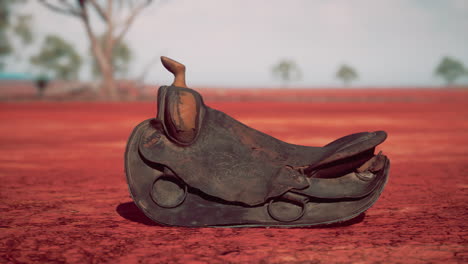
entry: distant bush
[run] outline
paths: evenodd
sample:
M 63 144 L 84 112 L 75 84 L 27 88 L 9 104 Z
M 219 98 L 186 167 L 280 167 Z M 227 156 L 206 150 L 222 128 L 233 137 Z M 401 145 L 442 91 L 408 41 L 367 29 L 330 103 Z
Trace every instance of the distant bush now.
M 445 56 L 447 57 L 444 57 L 436 68 L 434 74 L 437 76 L 439 76 L 444 79 L 447 85 L 451 85 L 459 78 L 466 74 L 467 74 L 467 69 L 465 69 L 465 67 L 462 62 L 454 58 Z
M 48 85 L 49 81 L 48 77 L 46 76 L 41 75 L 35 79 L 35 85 L 38 91 L 38 95 L 42 97 Z

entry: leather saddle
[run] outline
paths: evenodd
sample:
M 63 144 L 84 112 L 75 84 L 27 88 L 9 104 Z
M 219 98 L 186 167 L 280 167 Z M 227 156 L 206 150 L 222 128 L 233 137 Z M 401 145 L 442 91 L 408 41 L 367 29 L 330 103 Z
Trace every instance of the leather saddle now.
M 387 180 L 390 164 L 388 158 L 380 153 L 374 155 L 375 147 L 387 138 L 385 131 L 363 132 L 349 135 L 336 140 L 322 147 L 312 147 L 289 144 L 247 126 L 224 113 L 206 106 L 201 95 L 185 85 L 185 66 L 166 57 L 161 57 L 163 65 L 176 76 L 172 86 L 162 86 L 158 91 L 158 110 L 157 117 L 143 122 L 136 127 L 129 139 L 125 156 L 125 166 L 130 193 L 138 207 L 149 217 L 160 224 L 180 226 L 303 226 L 336 223 L 354 218 L 372 206 L 381 194 Z

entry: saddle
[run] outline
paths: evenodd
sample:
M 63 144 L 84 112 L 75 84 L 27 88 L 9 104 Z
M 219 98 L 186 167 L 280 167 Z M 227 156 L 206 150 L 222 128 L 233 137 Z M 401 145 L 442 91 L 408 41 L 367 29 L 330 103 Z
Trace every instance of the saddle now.
M 161 57 L 162 64 L 175 76 L 173 85 L 159 87 L 157 100 L 158 106 L 157 116 L 138 124 L 129 138 L 125 155 L 125 167 L 130 193 L 137 206 L 151 219 L 163 225 L 195 227 L 214 226 L 302 226 L 321 225 L 347 221 L 357 216 L 371 207 L 379 197 L 387 181 L 390 164 L 389 159 L 381 153 L 375 154 L 375 147 L 384 141 L 388 135 L 383 131 L 363 132 L 349 135 L 336 140 L 322 147 L 312 147 L 289 144 L 247 126 L 224 113 L 206 106 L 201 95 L 196 91 L 187 87 L 185 83 L 185 66 L 166 57 Z

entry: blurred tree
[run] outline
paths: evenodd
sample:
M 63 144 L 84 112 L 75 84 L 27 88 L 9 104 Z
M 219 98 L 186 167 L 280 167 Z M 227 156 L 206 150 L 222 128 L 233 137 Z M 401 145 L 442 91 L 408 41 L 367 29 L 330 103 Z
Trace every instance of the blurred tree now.
M 17 5 L 27 2 L 24 0 L 1 0 L 0 3 L 0 70 L 4 68 L 5 64 L 5 59 L 9 56 L 14 52 L 14 46 L 15 46 L 12 42 L 14 38 L 19 38 L 21 44 L 26 45 L 33 43 L 33 34 L 31 28 L 31 24 L 32 16 L 28 15 L 20 14 L 16 12 L 13 12 Z
M 434 72 L 436 76 L 440 76 L 441 77 L 445 80 L 447 85 L 451 85 L 452 84 L 460 77 L 468 73 L 464 66 L 462 62 L 456 59 L 449 57 L 444 57 L 436 68 Z
M 54 35 L 47 35 L 39 52 L 39 53 L 30 59 L 31 63 L 42 69 L 43 74 L 54 78 L 68 80 L 77 79 L 82 62 L 80 55 L 75 50 L 73 46 L 59 37 Z
M 356 71 L 351 66 L 345 65 L 341 65 L 336 74 L 336 77 L 341 80 L 345 86 L 349 85 L 352 81 L 358 78 L 358 75 Z
M 78 18 L 82 21 L 91 44 L 92 51 L 99 67 L 99 70 L 103 78 L 101 88 L 103 92 L 108 98 L 112 100 L 118 97 L 114 79 L 114 49 L 121 41 L 138 15 L 141 14 L 142 10 L 151 4 L 153 0 L 108 0 L 104 1 L 92 0 L 63 0 L 59 1 L 45 0 L 39 0 L 42 4 L 51 10 Z M 90 10 L 94 11 L 99 19 L 104 23 L 104 45 L 101 45 L 98 36 L 95 32 L 96 24 L 91 22 Z M 92 26 L 95 26 L 94 30 Z
M 23 44 L 31 44 L 33 41 L 33 34 L 31 28 L 32 16 L 30 15 L 19 15 L 17 18 L 16 24 L 14 25 L 12 29 L 14 33 L 19 37 Z
M 293 81 L 294 80 L 299 80 L 301 77 L 301 72 L 298 66 L 295 62 L 295 61 L 287 59 L 282 59 L 277 64 L 273 66 L 272 71 L 273 75 L 281 79 L 282 81 L 284 86 L 287 86 L 289 82 Z
M 114 47 L 113 52 L 112 59 L 112 63 L 114 66 L 114 76 L 120 76 L 125 77 L 127 72 L 128 72 L 129 64 L 132 58 L 132 51 L 123 40 Z M 97 61 L 93 55 L 92 57 L 93 64 L 92 67 L 92 73 L 94 77 L 99 77 L 100 75 L 99 65 Z M 104 45 L 104 38 L 101 36 L 100 41 L 101 45 Z M 91 48 L 91 56 L 93 54 Z
M 8 38 L 6 32 L 2 30 L 0 30 L 0 70 L 1 70 L 5 67 L 5 63 L 4 61 L 7 56 L 11 54 L 13 50 L 10 43 Z

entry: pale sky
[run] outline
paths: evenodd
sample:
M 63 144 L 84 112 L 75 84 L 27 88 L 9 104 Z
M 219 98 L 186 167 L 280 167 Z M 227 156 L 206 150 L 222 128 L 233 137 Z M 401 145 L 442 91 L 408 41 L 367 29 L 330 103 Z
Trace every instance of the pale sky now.
M 187 81 L 190 86 L 236 86 L 255 87 L 278 86 L 280 82 L 272 76 L 271 67 L 282 58 L 294 59 L 302 71 L 302 80 L 294 82 L 292 86 L 307 87 L 337 86 L 341 83 L 334 77 L 339 65 L 345 63 L 354 67 L 360 75 L 354 86 L 421 86 L 442 84 L 442 80 L 433 76 L 434 68 L 443 56 L 452 56 L 460 60 L 468 67 L 468 0 L 270 0 L 167 0 L 162 4 L 155 3 L 138 18 L 125 39 L 134 52 L 134 59 L 131 65 L 130 77 L 140 75 L 144 66 L 157 56 L 166 55 L 187 65 Z M 72 42 L 81 54 L 87 54 L 89 45 L 81 22 L 74 18 L 53 13 L 33 0 L 22 10 L 33 14 L 38 37 L 51 33 L 59 34 L 68 41 Z M 154 84 L 169 84 L 171 79 L 158 62 L 148 74 L 147 81 Z M 87 79 L 89 68 L 84 68 L 82 76 Z M 468 77 L 460 81 L 468 84 Z

